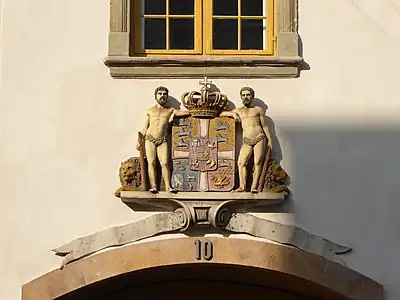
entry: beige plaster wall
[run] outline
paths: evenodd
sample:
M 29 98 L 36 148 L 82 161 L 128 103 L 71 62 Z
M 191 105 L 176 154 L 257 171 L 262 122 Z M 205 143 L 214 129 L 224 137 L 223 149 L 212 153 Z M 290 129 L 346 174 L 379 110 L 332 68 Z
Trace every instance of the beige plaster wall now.
M 152 102 L 153 89 L 159 85 L 166 85 L 176 99 L 185 91 L 198 88 L 197 80 L 112 80 L 102 62 L 107 53 L 108 1 L 90 0 L 3 0 L 1 76 L 0 137 L 0 229 L 1 233 L 0 262 L 0 293 L 2 299 L 19 299 L 21 285 L 59 266 L 61 259 L 53 255 L 49 250 L 73 239 L 113 225 L 125 224 L 148 214 L 132 212 L 112 195 L 118 184 L 118 169 L 120 161 L 135 154 L 136 133 L 142 123 L 145 110 Z M 315 233 L 338 242 L 348 244 L 354 248 L 354 252 L 343 257 L 350 267 L 383 284 L 389 300 L 400 299 L 400 267 L 399 254 L 400 206 L 398 188 L 400 177 L 400 162 L 398 155 L 400 144 L 400 101 L 398 93 L 400 58 L 400 0 L 328 0 L 320 1 L 302 0 L 300 4 L 300 32 L 304 46 L 304 56 L 311 69 L 302 73 L 300 79 L 282 80 L 213 80 L 237 105 L 240 86 L 249 85 L 256 89 L 257 96 L 269 105 L 268 113 L 274 122 L 276 134 L 276 154 L 292 177 L 293 197 L 285 208 L 286 213 L 267 216 L 286 222 L 294 222 Z

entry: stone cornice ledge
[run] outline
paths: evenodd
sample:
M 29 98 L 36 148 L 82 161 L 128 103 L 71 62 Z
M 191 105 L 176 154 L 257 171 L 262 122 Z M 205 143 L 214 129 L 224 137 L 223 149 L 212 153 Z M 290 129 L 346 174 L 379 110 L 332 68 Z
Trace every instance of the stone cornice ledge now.
M 197 57 L 176 57 L 172 56 L 164 57 L 160 56 L 158 57 L 154 56 L 150 57 L 137 57 L 115 56 L 107 56 L 104 61 L 105 65 L 112 67 L 137 66 L 179 66 L 194 67 L 199 66 L 203 67 L 210 66 L 279 66 L 283 65 L 286 66 L 298 66 L 303 62 L 303 58 L 298 56 L 296 57 L 268 57 L 264 58 L 256 57 L 250 57 L 246 58 L 242 57 L 203 57 L 205 58 Z
M 112 77 L 117 78 L 158 78 L 162 77 L 185 78 L 201 78 L 205 75 L 216 78 L 289 78 L 298 77 L 299 71 L 299 67 L 303 61 L 303 58 L 298 56 L 290 57 L 268 57 L 264 58 L 256 57 L 187 57 L 176 57 L 172 56 L 164 57 L 139 57 L 117 56 L 108 56 L 104 61 L 105 65 L 109 67 Z

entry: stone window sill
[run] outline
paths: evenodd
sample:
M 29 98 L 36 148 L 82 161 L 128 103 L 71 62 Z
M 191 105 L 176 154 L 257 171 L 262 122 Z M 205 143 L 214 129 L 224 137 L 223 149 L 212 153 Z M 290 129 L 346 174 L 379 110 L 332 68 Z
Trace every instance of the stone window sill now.
M 297 56 L 291 57 L 269 57 L 265 58 L 255 57 L 192 57 L 186 58 L 170 56 L 166 57 L 140 57 L 118 56 L 108 56 L 103 63 L 110 68 L 110 73 L 113 78 L 200 78 L 207 76 L 214 78 L 293 78 L 298 77 L 300 66 L 303 61 L 302 57 Z

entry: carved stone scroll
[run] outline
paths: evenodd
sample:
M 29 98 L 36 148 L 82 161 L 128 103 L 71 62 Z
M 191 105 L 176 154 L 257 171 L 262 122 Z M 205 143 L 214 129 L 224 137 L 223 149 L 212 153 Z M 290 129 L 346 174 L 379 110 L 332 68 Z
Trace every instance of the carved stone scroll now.
M 65 256 L 61 266 L 62 267 L 71 262 L 107 248 L 115 246 L 121 246 L 128 243 L 151 237 L 157 234 L 172 232 L 180 230 L 185 230 L 189 224 L 188 213 L 183 209 L 179 209 L 171 213 L 160 213 L 139 221 L 125 225 L 116 227 L 112 227 L 96 233 L 74 240 L 69 243 L 52 250 L 59 256 Z
M 283 244 L 293 246 L 297 248 L 323 257 L 344 265 L 344 261 L 338 256 L 335 254 L 343 254 L 351 251 L 351 248 L 337 244 L 333 242 L 308 232 L 301 228 L 291 225 L 286 225 L 264 219 L 259 218 L 249 214 L 238 213 L 234 213 L 225 228 L 225 230 L 237 233 L 246 233 L 256 237 L 263 238 Z
M 185 231 L 189 228 L 198 227 L 220 229 L 235 233 L 244 233 L 294 247 L 326 258 L 344 265 L 344 263 L 336 254 L 342 254 L 351 251 L 351 249 L 310 233 L 303 229 L 292 225 L 287 225 L 256 217 L 245 213 L 255 211 L 258 206 L 262 206 L 263 201 L 273 201 L 272 197 L 273 193 L 268 194 L 271 199 L 230 200 L 221 201 L 213 200 L 199 200 L 191 193 L 182 193 L 186 196 L 179 199 L 162 198 L 151 193 L 144 193 L 150 196 L 141 199 L 146 210 L 150 207 L 161 210 L 173 212 L 159 213 L 140 221 L 122 226 L 110 228 L 88 236 L 80 238 L 53 250 L 60 256 L 65 256 L 62 266 L 106 248 L 122 245 L 159 234 L 181 231 Z M 122 198 L 126 199 L 127 195 L 139 197 L 144 192 L 130 192 L 122 191 Z M 275 199 L 282 195 L 276 194 Z M 261 193 L 264 197 L 268 193 Z M 256 197 L 260 197 L 259 193 Z

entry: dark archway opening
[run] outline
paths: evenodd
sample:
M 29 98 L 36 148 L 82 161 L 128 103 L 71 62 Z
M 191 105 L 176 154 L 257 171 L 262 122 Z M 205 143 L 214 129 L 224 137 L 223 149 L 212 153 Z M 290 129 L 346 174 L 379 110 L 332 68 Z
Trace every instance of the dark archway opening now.
M 75 291 L 58 298 L 58 300 L 83 300 L 94 299 L 98 300 L 157 299 L 161 298 L 178 300 L 183 299 L 199 300 L 210 299 L 247 299 L 258 299 L 303 300 L 309 299 L 334 300 L 346 299 L 333 291 L 301 278 L 279 272 L 252 267 L 212 263 L 210 264 L 184 264 L 150 268 L 128 273 L 88 285 Z

